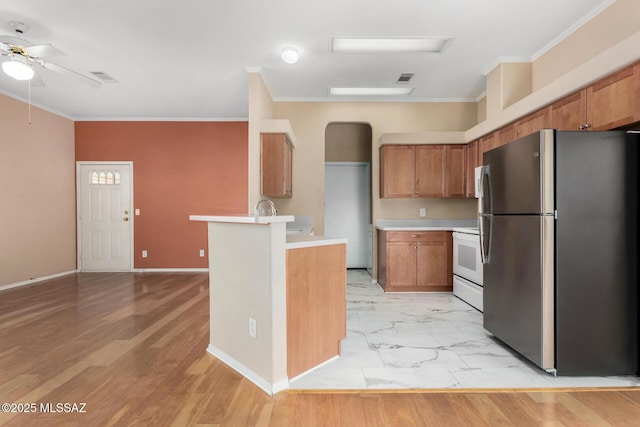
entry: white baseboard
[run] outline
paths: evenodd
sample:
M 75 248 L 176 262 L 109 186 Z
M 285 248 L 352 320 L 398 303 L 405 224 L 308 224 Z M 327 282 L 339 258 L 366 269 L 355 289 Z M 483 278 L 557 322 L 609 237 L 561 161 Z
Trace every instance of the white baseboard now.
M 214 356 L 252 382 L 266 393 L 272 395 L 288 388 L 289 388 L 289 381 L 287 378 L 272 384 L 241 363 L 236 360 L 223 351 L 211 344 L 208 345 L 207 352 Z
M 209 268 L 142 268 L 140 269 L 134 269 L 133 272 L 140 273 L 159 273 L 157 272 L 165 273 L 163 272 L 194 273 L 209 272 Z
M 4 285 L 0 285 L 0 291 L 13 288 L 32 284 L 47 280 L 56 278 L 76 273 L 79 272 L 76 270 L 72 270 L 64 272 L 58 273 L 51 275 L 34 278 L 30 278 L 29 280 Z

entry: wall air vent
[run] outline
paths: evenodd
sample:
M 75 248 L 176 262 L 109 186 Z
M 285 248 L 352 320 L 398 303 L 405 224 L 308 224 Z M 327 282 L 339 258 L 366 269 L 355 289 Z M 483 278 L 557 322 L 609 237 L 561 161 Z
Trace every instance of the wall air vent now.
M 102 81 L 106 83 L 118 83 L 118 81 L 106 73 L 101 71 L 91 71 L 90 74 L 91 74 Z
M 408 83 L 414 75 L 414 73 L 402 73 L 399 78 L 398 77 L 397 83 Z

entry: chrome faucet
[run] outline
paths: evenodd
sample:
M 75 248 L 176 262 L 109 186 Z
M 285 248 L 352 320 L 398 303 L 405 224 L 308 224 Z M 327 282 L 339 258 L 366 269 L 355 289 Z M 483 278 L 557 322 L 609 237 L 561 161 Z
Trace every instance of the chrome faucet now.
M 277 212 L 276 208 L 274 204 L 271 200 L 267 199 L 263 199 L 259 201 L 258 201 L 256 205 L 254 210 L 255 216 L 276 216 Z M 261 208 L 263 204 L 267 204 L 268 206 L 268 210 L 269 210 L 267 214 L 263 214 L 263 212 Z

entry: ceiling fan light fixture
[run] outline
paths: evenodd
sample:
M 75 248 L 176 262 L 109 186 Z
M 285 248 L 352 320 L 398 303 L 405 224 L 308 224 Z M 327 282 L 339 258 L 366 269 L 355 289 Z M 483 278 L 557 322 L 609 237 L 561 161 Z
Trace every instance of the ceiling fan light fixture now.
M 17 80 L 31 80 L 34 76 L 34 69 L 25 62 L 17 60 L 12 57 L 10 61 L 2 62 L 2 68 L 4 73 L 13 78 Z
M 299 58 L 299 55 L 298 50 L 292 47 L 285 47 L 281 52 L 281 58 L 285 63 L 289 64 L 293 64 L 297 62 Z

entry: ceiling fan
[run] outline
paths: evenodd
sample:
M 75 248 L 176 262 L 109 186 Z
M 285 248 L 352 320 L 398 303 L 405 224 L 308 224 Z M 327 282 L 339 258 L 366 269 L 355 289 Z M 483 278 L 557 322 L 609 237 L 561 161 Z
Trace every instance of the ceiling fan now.
M 51 44 L 45 44 L 35 45 L 22 37 L 29 27 L 24 23 L 16 21 L 10 21 L 9 25 L 15 31 L 16 36 L 5 35 L 0 37 L 0 57 L 9 57 L 2 64 L 2 68 L 5 73 L 17 80 L 33 80 L 35 86 L 44 86 L 44 83 L 36 71 L 39 67 L 45 69 L 73 78 L 86 84 L 96 87 L 100 86 L 101 82 L 85 75 L 67 68 L 48 61 L 43 58 L 66 55 Z

